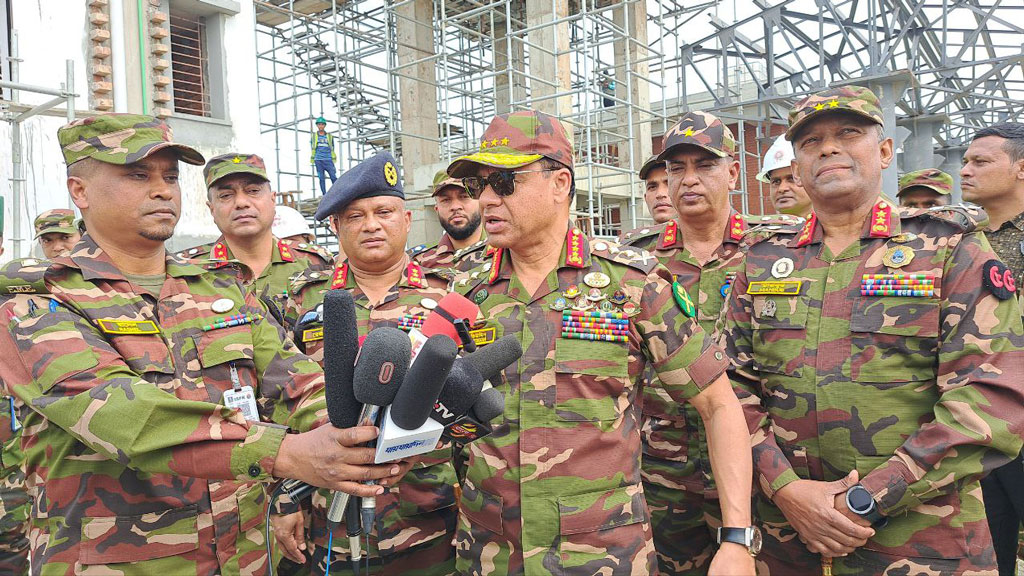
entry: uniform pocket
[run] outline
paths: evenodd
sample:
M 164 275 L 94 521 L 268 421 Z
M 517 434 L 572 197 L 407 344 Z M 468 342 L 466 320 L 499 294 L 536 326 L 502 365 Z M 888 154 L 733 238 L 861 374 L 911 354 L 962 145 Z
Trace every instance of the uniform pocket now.
M 923 298 L 903 297 L 879 297 L 875 298 L 858 298 L 853 302 L 850 325 L 851 335 L 851 353 L 848 376 L 854 381 L 888 383 L 929 381 L 935 378 L 937 361 L 940 305 L 937 301 Z
M 118 351 L 131 370 L 141 375 L 147 373 L 175 374 L 167 346 L 160 334 L 147 334 L 145 335 L 124 335 L 108 336 L 112 346 Z
M 474 534 L 474 540 L 479 540 L 476 529 L 480 527 L 499 535 L 503 533 L 502 519 L 503 511 L 503 501 L 502 497 L 477 488 L 468 480 L 462 484 L 462 497 L 460 509 L 460 513 L 469 524 L 469 531 Z
M 806 340 L 806 328 L 808 312 L 808 304 L 805 296 L 770 296 L 754 295 L 752 299 L 752 345 L 755 369 L 760 372 L 780 374 L 800 379 Z
M 129 571 L 135 573 L 172 573 L 158 571 L 164 566 L 173 570 L 172 565 L 158 560 L 183 556 L 194 561 L 199 542 L 196 505 L 182 508 L 133 516 L 99 517 L 83 518 L 82 522 L 79 561 L 82 565 L 108 567 L 111 573 L 121 573 L 118 564 L 133 563 Z M 182 567 L 179 558 L 174 565 L 179 571 Z
M 254 361 L 254 352 L 250 327 L 245 325 L 228 328 L 206 331 L 194 337 L 203 380 L 211 402 L 221 403 L 223 392 L 234 388 L 232 366 L 241 386 L 251 386 L 258 396 L 259 389 Z
M 603 574 L 634 574 L 634 562 L 644 562 L 643 553 L 648 546 L 649 535 L 644 525 L 648 520 L 648 513 L 643 493 L 639 486 L 625 486 L 617 488 L 558 498 L 559 520 L 559 556 L 563 574 L 575 574 L 586 568 L 588 573 L 600 563 L 601 568 L 592 571 Z M 619 560 L 612 565 L 604 564 L 610 554 Z
M 555 400 L 556 418 L 561 421 L 584 422 L 613 421 L 618 419 L 624 407 L 623 393 L 628 375 L 628 345 L 624 343 L 563 339 L 556 340 L 555 353 L 555 379 L 556 383 Z

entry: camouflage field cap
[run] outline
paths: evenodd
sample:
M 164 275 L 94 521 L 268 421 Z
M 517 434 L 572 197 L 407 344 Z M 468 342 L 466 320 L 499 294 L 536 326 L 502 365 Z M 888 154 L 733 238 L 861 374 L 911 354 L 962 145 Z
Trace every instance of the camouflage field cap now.
M 692 111 L 687 113 L 663 135 L 663 151 L 656 157 L 663 162 L 673 150 L 680 146 L 687 145 L 697 146 L 723 158 L 733 156 L 736 151 L 736 141 L 730 129 L 726 126 L 715 116 L 709 113 L 701 111 Z
M 207 188 L 211 187 L 218 180 L 231 174 L 243 173 L 256 175 L 265 181 L 269 181 L 264 162 L 261 157 L 255 154 L 229 153 L 216 156 L 209 160 L 204 168 L 203 172 Z
M 53 233 L 73 234 L 79 232 L 75 222 L 75 214 L 73 210 L 67 209 L 51 209 L 39 214 L 34 221 L 35 238 L 38 238 L 44 234 Z
M 460 179 L 449 177 L 445 170 L 440 170 L 434 176 L 431 188 L 432 188 L 432 192 L 431 197 L 435 196 L 445 188 L 451 186 L 459 188 L 461 190 L 466 190 Z
M 910 172 L 903 175 L 899 178 L 897 197 L 910 188 L 921 187 L 929 189 L 941 195 L 947 195 L 951 194 L 953 187 L 953 180 L 952 176 L 938 169 L 932 168 Z
M 521 111 L 495 116 L 484 133 L 477 152 L 456 159 L 447 167 L 447 174 L 455 178 L 460 178 L 470 175 L 474 163 L 501 169 L 516 169 L 545 157 L 563 164 L 572 170 L 574 165 L 574 152 L 571 131 L 558 119 L 545 113 L 534 111 Z
M 661 160 L 659 160 L 658 155 L 652 155 L 644 162 L 639 171 L 639 178 L 642 180 L 646 180 L 650 171 L 656 168 L 664 168 L 665 163 Z
M 110 113 L 77 120 L 60 128 L 58 132 L 58 138 L 65 161 L 69 165 L 86 158 L 92 158 L 109 164 L 124 165 L 139 161 L 163 149 L 172 148 L 177 152 L 181 161 L 195 165 L 202 165 L 206 162 L 202 154 L 190 147 L 172 142 L 172 130 L 165 122 L 148 115 Z
M 799 101 L 789 112 L 789 127 L 785 134 L 787 140 L 792 141 L 794 136 L 801 127 L 805 125 L 809 118 L 817 117 L 824 113 L 844 112 L 857 114 L 880 125 L 884 125 L 880 101 L 870 89 L 854 85 L 848 85 L 828 89 L 808 96 Z

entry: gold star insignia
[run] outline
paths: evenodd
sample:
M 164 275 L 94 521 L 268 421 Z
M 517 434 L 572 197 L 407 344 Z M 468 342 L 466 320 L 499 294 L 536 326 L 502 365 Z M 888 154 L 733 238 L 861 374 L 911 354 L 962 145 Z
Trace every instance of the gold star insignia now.
M 493 147 L 497 146 L 499 144 L 499 140 L 496 138 L 491 141 L 490 145 Z
M 485 149 L 487 146 L 487 141 L 485 140 L 483 142 L 482 140 L 480 147 L 482 148 L 480 149 Z
M 694 133 L 692 127 L 687 127 L 685 131 L 684 132 L 684 136 L 688 137 L 693 136 Z
M 824 109 L 824 104 L 820 103 L 818 103 L 813 106 L 816 111 L 820 111 Z
M 501 140 L 501 144 L 504 146 L 507 146 L 509 142 L 509 138 L 506 137 Z
M 234 163 L 237 164 L 242 162 L 243 160 L 244 159 L 239 156 L 237 156 L 232 159 L 233 164 Z
M 838 108 L 839 106 L 838 102 L 837 100 L 833 100 L 829 102 L 829 107 L 832 108 Z

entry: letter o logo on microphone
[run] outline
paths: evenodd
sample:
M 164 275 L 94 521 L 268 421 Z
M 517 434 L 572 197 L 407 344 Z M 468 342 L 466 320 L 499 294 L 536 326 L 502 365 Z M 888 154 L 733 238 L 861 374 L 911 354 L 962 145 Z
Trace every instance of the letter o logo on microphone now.
M 393 376 L 395 368 L 395 365 L 391 362 L 384 362 L 381 366 L 378 378 L 379 383 L 383 385 L 388 384 Z

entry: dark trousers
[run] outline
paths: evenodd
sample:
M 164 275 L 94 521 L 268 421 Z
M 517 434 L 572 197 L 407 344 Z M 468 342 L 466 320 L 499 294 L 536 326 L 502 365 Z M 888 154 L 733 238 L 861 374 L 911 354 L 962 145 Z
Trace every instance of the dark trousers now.
M 981 481 L 984 503 L 995 550 L 1000 576 L 1013 576 L 1015 571 L 1020 525 L 1024 517 L 1024 461 L 1020 454 L 1013 461 L 993 471 Z
M 328 174 L 331 180 L 332 184 L 337 180 L 336 169 L 332 160 L 328 159 L 315 159 L 315 169 L 319 179 L 320 187 L 322 194 L 326 194 L 325 172 Z

